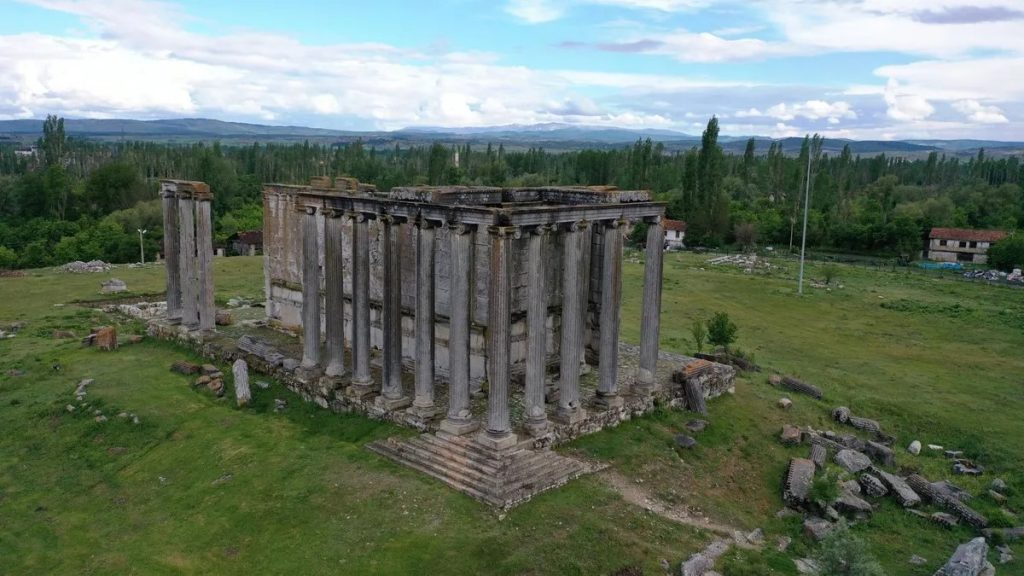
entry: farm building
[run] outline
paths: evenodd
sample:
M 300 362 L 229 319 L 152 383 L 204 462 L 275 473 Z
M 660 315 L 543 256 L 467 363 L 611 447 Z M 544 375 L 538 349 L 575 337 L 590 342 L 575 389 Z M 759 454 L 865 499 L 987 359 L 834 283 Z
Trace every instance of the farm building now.
M 926 257 L 931 260 L 946 262 L 958 262 L 984 264 L 987 260 L 988 249 L 994 244 L 1007 236 L 1006 232 L 995 230 L 979 230 L 952 228 L 933 228 L 930 232 Z
M 686 222 L 677 220 L 664 219 L 663 223 L 665 231 L 665 249 L 683 249 L 684 243 L 686 228 Z

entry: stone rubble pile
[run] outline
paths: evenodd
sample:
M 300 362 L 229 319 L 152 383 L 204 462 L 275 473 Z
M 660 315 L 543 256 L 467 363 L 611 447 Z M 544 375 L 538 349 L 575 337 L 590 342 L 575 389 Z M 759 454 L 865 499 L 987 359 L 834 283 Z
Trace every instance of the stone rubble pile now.
M 88 262 L 76 261 L 70 262 L 58 267 L 58 271 L 69 273 L 93 273 L 109 271 L 112 266 L 100 260 L 93 260 Z
M 101 293 L 106 294 L 124 292 L 128 290 L 127 284 L 122 279 L 112 278 L 111 279 L 101 282 Z

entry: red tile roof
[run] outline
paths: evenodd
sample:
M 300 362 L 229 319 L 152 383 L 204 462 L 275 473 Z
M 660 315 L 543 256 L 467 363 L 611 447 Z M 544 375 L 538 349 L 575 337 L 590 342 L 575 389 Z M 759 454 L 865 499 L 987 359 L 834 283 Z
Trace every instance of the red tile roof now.
M 686 223 L 683 221 L 667 219 L 663 219 L 663 226 L 666 231 L 686 232 Z
M 254 231 L 246 231 L 238 233 L 238 241 L 239 241 L 245 244 L 254 245 L 262 245 L 263 241 L 263 231 L 259 230 Z
M 1007 232 L 996 230 L 981 230 L 950 228 L 933 228 L 929 235 L 929 239 L 940 239 L 962 241 L 971 241 L 996 242 L 1007 237 Z

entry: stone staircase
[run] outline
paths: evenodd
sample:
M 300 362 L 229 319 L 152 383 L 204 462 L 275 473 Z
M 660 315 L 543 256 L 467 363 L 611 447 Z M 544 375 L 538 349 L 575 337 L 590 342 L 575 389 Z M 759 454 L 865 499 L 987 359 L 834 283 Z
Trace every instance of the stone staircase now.
M 390 438 L 368 444 L 370 450 L 391 460 L 436 478 L 451 487 L 494 507 L 508 509 L 531 498 L 535 494 L 561 485 L 583 474 L 594 471 L 594 467 L 578 460 L 562 456 L 549 450 L 534 450 L 532 440 L 527 440 L 507 449 L 497 450 L 477 442 L 474 438 L 437 433 L 426 433 L 414 438 Z

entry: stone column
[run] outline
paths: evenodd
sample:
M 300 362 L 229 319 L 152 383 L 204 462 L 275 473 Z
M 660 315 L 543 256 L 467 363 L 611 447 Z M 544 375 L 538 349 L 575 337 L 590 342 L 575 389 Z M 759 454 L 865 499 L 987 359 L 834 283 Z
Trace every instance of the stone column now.
M 320 286 L 319 249 L 316 207 L 307 206 L 302 208 L 304 214 L 302 218 L 303 226 L 302 243 L 303 247 L 302 260 L 302 297 L 303 351 L 302 368 L 313 369 L 319 366 L 320 360 Z
M 353 264 L 352 277 L 353 342 L 352 346 L 353 366 L 352 385 L 348 392 L 353 396 L 362 397 L 372 392 L 372 380 L 370 372 L 370 328 L 369 283 L 370 270 L 369 261 L 369 240 L 367 216 L 355 212 L 352 216 L 352 260 Z
M 465 434 L 476 429 L 477 425 L 473 420 L 469 409 L 470 385 L 469 381 L 470 365 L 470 300 L 471 289 L 470 282 L 473 263 L 473 228 L 468 226 L 459 224 L 449 226 L 451 270 L 450 281 L 449 351 L 449 406 L 447 414 L 440 426 L 441 431 L 453 434 Z
M 529 237 L 528 268 L 527 335 L 527 350 L 526 354 L 524 407 L 527 427 L 534 436 L 542 435 L 548 427 L 545 403 L 545 379 L 546 375 L 548 302 L 547 298 L 546 271 L 549 266 L 547 259 L 547 244 L 550 227 L 542 225 L 535 228 Z
M 572 223 L 565 233 L 564 245 L 561 326 L 559 403 L 557 415 L 562 422 L 573 423 L 582 419 L 585 415 L 581 405 L 579 391 L 580 361 L 583 343 L 584 317 L 587 295 L 585 291 L 586 285 L 582 278 L 583 270 L 583 250 L 590 247 L 582 245 L 587 237 L 586 231 L 587 221 Z
M 600 334 L 597 403 L 607 408 L 622 407 L 623 401 L 618 394 L 618 353 L 622 283 L 622 223 L 619 219 L 605 223 L 602 238 L 602 256 L 601 303 L 599 324 Z
M 646 242 L 644 283 L 641 325 L 641 335 L 639 365 L 636 384 L 637 392 L 648 394 L 652 393 L 658 388 L 655 376 L 658 356 L 662 282 L 664 231 L 660 218 L 649 223 Z
M 326 362 L 325 375 L 332 377 L 339 377 L 345 373 L 344 358 L 344 299 L 343 276 L 343 224 L 342 211 L 334 209 L 324 211 L 325 217 L 324 250 L 325 256 L 324 263 L 326 314 Z
M 485 433 L 480 437 L 481 441 L 497 448 L 511 447 L 518 439 L 512 432 L 509 412 L 509 398 L 511 355 L 511 268 L 512 244 L 519 231 L 515 227 L 503 226 L 493 226 L 488 229 L 490 240 L 487 343 L 488 391 L 488 413 Z
M 212 262 L 213 254 L 213 234 L 211 216 L 211 208 L 212 198 L 206 195 L 197 197 L 196 204 L 196 238 L 198 290 L 199 324 L 200 330 L 206 332 L 215 330 L 216 309 L 214 298 L 214 287 Z
M 182 302 L 180 274 L 180 241 L 178 203 L 176 191 L 168 187 L 161 190 L 163 213 L 163 227 L 164 239 L 163 244 L 166 273 L 166 284 L 167 320 L 173 324 L 181 323 L 182 313 Z
M 383 308 L 382 313 L 383 351 L 382 382 L 381 395 L 375 401 L 380 408 L 395 409 L 409 406 L 411 400 L 404 392 L 402 384 L 402 362 L 401 257 L 401 223 L 390 215 L 384 215 L 379 218 L 383 224 L 381 240 L 383 271 Z
M 198 292 L 199 288 L 196 271 L 197 257 L 195 235 L 195 203 L 191 194 L 181 192 L 178 197 L 179 219 L 179 263 L 182 307 L 181 324 L 189 330 L 195 330 L 199 328 Z
M 435 325 L 435 229 L 433 224 L 423 218 L 417 223 L 416 302 L 415 320 L 416 350 L 415 395 L 411 412 L 424 419 L 434 418 L 438 411 L 434 405 Z

